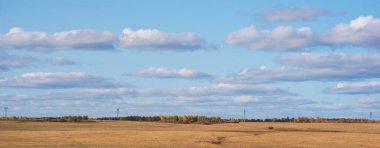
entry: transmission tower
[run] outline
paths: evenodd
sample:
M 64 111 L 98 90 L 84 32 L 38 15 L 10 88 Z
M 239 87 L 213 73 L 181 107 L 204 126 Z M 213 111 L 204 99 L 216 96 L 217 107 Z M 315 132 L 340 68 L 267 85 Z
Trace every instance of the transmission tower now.
M 370 119 L 372 119 L 372 112 L 370 112 Z
M 117 108 L 116 112 L 117 110 L 117 117 L 119 117 L 119 108 Z
M 4 107 L 5 117 L 7 117 L 7 113 L 9 108 L 8 107 Z
M 244 109 L 244 123 L 246 119 L 246 109 Z

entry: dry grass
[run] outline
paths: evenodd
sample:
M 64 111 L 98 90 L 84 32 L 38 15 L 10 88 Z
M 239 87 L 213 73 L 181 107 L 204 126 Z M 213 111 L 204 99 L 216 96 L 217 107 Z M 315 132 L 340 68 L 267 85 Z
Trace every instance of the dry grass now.
M 0 147 L 380 147 L 380 124 L 368 124 L 360 123 L 356 124 L 316 123 L 250 123 L 228 124 L 201 125 L 197 124 L 179 124 L 142 122 L 114 121 L 87 123 L 36 122 L 0 121 Z M 268 129 L 269 126 L 274 126 L 272 130 Z

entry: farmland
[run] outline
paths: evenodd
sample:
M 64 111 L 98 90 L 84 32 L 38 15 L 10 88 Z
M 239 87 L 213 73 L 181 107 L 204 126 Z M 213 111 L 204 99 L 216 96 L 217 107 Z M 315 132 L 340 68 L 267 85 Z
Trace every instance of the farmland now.
M 267 122 L 248 122 L 217 124 L 208 125 L 200 124 L 180 124 L 153 122 L 111 121 L 83 122 L 40 122 L 18 121 L 0 121 L 0 147 L 380 147 L 380 123 L 289 123 Z M 267 129 L 270 125 L 274 129 Z

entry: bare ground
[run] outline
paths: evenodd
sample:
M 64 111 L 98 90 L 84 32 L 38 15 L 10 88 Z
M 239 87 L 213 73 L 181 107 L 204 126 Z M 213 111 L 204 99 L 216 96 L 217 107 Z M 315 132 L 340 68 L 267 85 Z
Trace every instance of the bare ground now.
M 6 121 L 0 121 L 0 147 L 277 147 L 363 147 L 380 147 L 380 124 L 372 123 L 312 123 L 249 123 L 227 124 L 202 125 L 196 124 L 176 124 L 152 122 L 140 122 L 118 121 L 72 123 L 54 122 L 28 122 Z M 272 125 L 274 129 L 267 129 Z

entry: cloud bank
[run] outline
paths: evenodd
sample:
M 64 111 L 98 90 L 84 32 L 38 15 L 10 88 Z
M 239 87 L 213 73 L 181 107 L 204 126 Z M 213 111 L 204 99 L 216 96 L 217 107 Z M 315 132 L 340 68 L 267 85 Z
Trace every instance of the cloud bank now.
M 118 44 L 120 48 L 134 48 L 141 49 L 149 51 L 164 50 L 170 50 L 179 51 L 184 50 L 207 49 L 215 49 L 216 47 L 211 44 L 206 42 L 203 38 L 201 34 L 194 33 L 190 32 L 172 33 L 168 33 L 155 29 L 145 29 L 133 30 L 129 28 L 125 28 L 123 31 Z
M 215 49 L 215 46 L 205 41 L 201 34 L 189 32 L 171 33 L 163 32 L 156 29 L 145 29 L 133 30 L 129 28 L 125 28 L 121 34 L 106 31 L 88 30 L 73 30 L 60 32 L 49 34 L 46 32 L 32 32 L 24 31 L 24 29 L 17 27 L 13 27 L 6 34 L 0 35 L 0 50 L 19 49 L 23 49 L 37 51 L 48 51 L 71 50 L 111 50 L 117 48 L 137 49 L 145 51 L 158 51 L 162 50 L 183 51 L 190 51 L 198 49 Z
M 361 16 L 353 20 L 348 24 L 343 23 L 339 24 L 333 28 L 333 29 L 326 33 L 322 35 L 322 38 L 324 38 L 324 42 L 334 45 L 340 46 L 345 45 L 349 45 L 367 48 L 372 49 L 380 49 L 380 42 L 379 44 L 380 36 L 380 19 L 376 18 L 372 16 Z
M 110 32 L 105 32 L 93 30 L 73 30 L 55 33 L 51 35 L 45 32 L 28 32 L 21 28 L 15 27 L 10 29 L 8 33 L 0 36 L 0 49 L 31 49 L 37 51 L 47 51 L 64 50 L 71 49 L 94 50 L 113 49 L 114 43 L 118 37 L 114 33 Z
M 341 94 L 348 94 L 352 95 L 359 94 L 376 94 L 380 93 L 380 82 L 364 82 L 360 83 L 339 83 L 332 87 L 325 90 L 330 93 Z
M 236 31 L 232 31 L 234 32 L 229 33 L 225 40 L 226 44 L 242 46 L 249 49 L 254 50 L 276 51 L 280 51 L 299 50 L 300 48 L 304 48 L 312 46 L 319 44 L 319 40 L 317 36 L 313 33 L 311 29 L 307 27 L 304 27 L 296 29 L 287 26 L 283 26 L 277 27 L 270 31 L 266 30 L 258 30 L 253 26 L 245 28 Z
M 26 88 L 39 88 L 50 89 L 67 88 L 84 87 L 88 88 L 111 87 L 116 87 L 121 85 L 114 80 L 90 75 L 82 72 L 57 73 L 39 72 L 33 72 L 31 73 L 25 73 L 18 77 L 10 78 L 4 78 L 0 79 L 0 87 Z
M 76 64 L 76 62 L 66 59 L 60 57 L 48 58 L 37 58 L 29 56 L 20 56 L 12 55 L 5 53 L 0 53 L 0 71 L 7 71 L 11 69 L 17 68 L 21 68 L 37 66 L 49 64 L 52 65 L 72 65 Z
M 332 47 L 343 46 L 354 46 L 378 50 L 380 47 L 380 30 L 378 26 L 380 26 L 380 19 L 369 16 L 360 16 L 349 23 L 350 24 L 340 23 L 327 32 L 321 33 L 315 33 L 311 28 L 305 27 L 295 28 L 287 26 L 282 26 L 276 27 L 271 30 L 258 30 L 253 26 L 240 29 L 229 33 L 225 39 L 225 44 L 241 46 L 251 50 L 274 51 L 298 51 L 313 47 L 322 46 Z
M 320 54 L 302 53 L 300 54 L 292 54 L 279 56 L 277 60 L 280 64 L 284 64 L 288 66 L 273 68 L 264 66 L 257 68 L 247 68 L 236 74 L 229 75 L 224 77 L 217 78 L 217 82 L 232 83 L 240 83 L 244 84 L 253 83 L 271 83 L 285 81 L 340 81 L 360 79 L 380 78 L 380 55 L 356 55 L 334 54 Z

